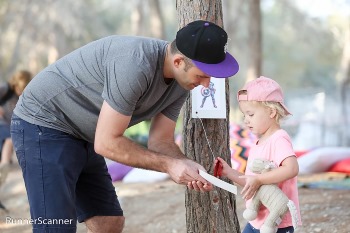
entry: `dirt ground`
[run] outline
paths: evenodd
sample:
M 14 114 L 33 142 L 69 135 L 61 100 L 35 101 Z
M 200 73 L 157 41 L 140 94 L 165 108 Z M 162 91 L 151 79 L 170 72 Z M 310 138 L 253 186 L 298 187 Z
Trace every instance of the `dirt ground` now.
M 185 187 L 176 184 L 169 180 L 152 184 L 146 183 L 139 183 L 127 184 L 119 182 L 115 183 L 116 189 L 126 216 L 125 233 L 186 233 L 185 212 Z M 299 190 L 300 203 L 303 226 L 296 232 L 301 233 L 350 233 L 350 190 L 317 189 L 301 188 Z M 31 232 L 31 226 L 24 224 L 14 224 L 6 223 L 6 219 L 10 217 L 14 219 L 30 219 L 28 203 L 19 167 L 15 164 L 12 168 L 6 183 L 0 189 L 0 201 L 7 207 L 8 213 L 0 209 L 0 232 L 9 233 L 27 233 Z M 244 206 L 243 200 L 238 195 L 237 200 L 238 208 L 237 212 L 240 222 L 241 228 L 246 224 L 242 217 Z M 78 233 L 86 232 L 85 224 L 78 224 Z M 315 179 L 312 177 L 303 177 L 304 180 L 311 179 Z

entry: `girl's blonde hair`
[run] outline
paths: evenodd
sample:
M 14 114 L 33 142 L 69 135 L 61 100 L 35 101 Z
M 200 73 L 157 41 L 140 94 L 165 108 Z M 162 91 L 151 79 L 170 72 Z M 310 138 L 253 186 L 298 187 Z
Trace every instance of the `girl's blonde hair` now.
M 262 101 L 261 104 L 269 108 L 275 109 L 276 110 L 276 114 L 275 119 L 277 123 L 280 123 L 280 121 L 288 116 L 288 113 L 286 113 L 285 109 L 282 107 L 280 103 L 276 102 L 266 101 Z

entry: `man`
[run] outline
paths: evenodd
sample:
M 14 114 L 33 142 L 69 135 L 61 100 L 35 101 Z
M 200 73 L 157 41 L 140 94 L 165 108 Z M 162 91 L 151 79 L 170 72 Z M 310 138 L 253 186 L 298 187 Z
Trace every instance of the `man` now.
M 76 220 L 85 222 L 90 232 L 121 232 L 124 224 L 124 217 L 113 186 L 103 157 L 131 166 L 168 173 L 176 183 L 187 184 L 189 188 L 209 192 L 213 186 L 199 175 L 198 170 L 204 168 L 181 153 L 174 141 L 175 124 L 180 110 L 190 90 L 199 85 L 209 86 L 210 76 L 221 77 L 230 77 L 238 71 L 238 65 L 235 59 L 224 50 L 227 40 L 227 33 L 215 24 L 203 21 L 194 21 L 179 31 L 174 42 L 169 45 L 164 41 L 147 38 L 120 36 L 111 36 L 98 40 L 72 52 L 46 68 L 33 79 L 22 95 L 15 109 L 11 125 L 11 132 L 17 156 L 23 172 L 33 223 L 33 232 L 76 232 Z M 127 128 L 146 119 L 152 119 L 147 149 L 122 136 Z M 59 222 L 49 224 L 47 219 L 63 220 Z

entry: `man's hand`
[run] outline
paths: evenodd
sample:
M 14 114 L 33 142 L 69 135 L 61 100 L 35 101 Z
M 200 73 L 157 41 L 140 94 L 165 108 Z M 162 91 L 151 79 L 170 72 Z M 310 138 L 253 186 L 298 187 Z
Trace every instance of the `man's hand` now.
M 183 184 L 187 185 L 188 188 L 191 189 L 198 191 L 210 191 L 213 189 L 213 185 L 207 181 L 202 177 L 199 174 L 199 170 L 201 170 L 205 171 L 205 170 L 202 166 L 195 162 L 191 160 L 187 159 L 172 159 L 170 164 L 168 166 L 168 173 L 173 180 L 177 183 L 179 184 Z
M 205 192 L 203 191 L 211 191 L 213 189 L 213 185 L 210 183 L 209 182 L 203 183 L 200 181 L 191 181 L 193 182 L 189 182 L 187 185 L 188 188 L 193 190 Z

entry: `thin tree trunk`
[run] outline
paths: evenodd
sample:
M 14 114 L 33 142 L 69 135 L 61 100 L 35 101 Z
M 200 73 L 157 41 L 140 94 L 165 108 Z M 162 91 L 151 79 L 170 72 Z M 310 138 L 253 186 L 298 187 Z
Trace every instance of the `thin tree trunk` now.
M 349 88 L 350 84 L 350 23 L 346 32 L 346 37 L 343 52 L 340 68 L 336 76 L 337 82 L 339 87 L 341 107 L 342 124 L 341 135 L 341 146 L 350 146 L 350 137 L 349 130 L 348 130 L 350 126 L 348 111 L 347 104 L 347 89 Z
M 236 212 L 236 202 L 235 195 L 221 189 L 215 187 L 213 191 L 204 193 L 188 190 L 186 192 L 185 202 L 186 208 L 186 222 L 187 232 L 203 233 L 208 232 L 229 232 L 231 233 L 240 232 L 240 228 Z M 186 102 L 184 108 L 184 123 L 183 127 L 184 143 L 184 151 L 187 156 L 201 164 L 209 173 L 213 174 L 213 157 L 211 153 L 207 142 L 199 119 L 192 118 L 191 113 L 192 104 L 190 97 Z M 176 5 L 178 14 L 179 26 L 181 28 L 191 21 L 199 19 L 210 21 L 222 26 L 222 5 L 221 0 L 209 1 L 211 0 L 201 0 L 185 1 L 177 0 Z M 229 132 L 229 83 L 227 79 L 225 83 L 227 114 L 226 119 L 203 119 L 202 121 L 215 156 L 222 156 L 230 165 Z
M 249 10 L 250 14 L 249 21 L 249 60 L 248 65 L 247 76 L 246 80 L 249 81 L 253 80 L 257 78 L 261 75 L 261 63 L 262 55 L 261 22 L 260 4 L 260 0 L 249 0 Z
M 150 22 L 151 36 L 157 38 L 164 39 L 164 34 L 163 18 L 162 13 L 160 9 L 160 5 L 159 0 L 149 0 L 150 8 Z
M 8 2 L 2 2 L 1 5 L 2 11 L 0 14 L 0 35 L 4 35 L 6 30 L 9 25 L 7 22 L 6 17 L 6 13 L 9 12 L 10 8 L 10 3 Z M 0 59 L 0 81 L 4 81 L 8 79 L 4 78 L 8 76 L 5 75 L 4 69 L 5 71 L 6 64 L 4 64 L 4 59 Z M 0 37 L 0 58 L 2 58 L 4 53 L 3 50 L 7 49 L 6 48 L 6 46 L 4 42 L 4 38 L 2 37 Z
M 143 1 L 139 0 L 138 0 L 135 5 L 134 9 L 132 11 L 131 16 L 130 14 L 131 20 L 131 30 L 133 35 L 142 35 L 143 33 L 143 27 L 142 27 L 144 19 L 143 6 Z
M 25 11 L 24 9 L 23 19 L 19 28 L 18 32 L 16 36 L 15 43 L 13 50 L 12 56 L 9 63 L 8 67 L 5 73 L 6 76 L 8 77 L 15 71 L 18 59 L 18 58 L 20 55 L 20 51 L 21 47 L 20 45 L 25 28 L 26 30 L 26 25 L 30 17 L 31 13 L 30 11 L 31 3 L 32 0 L 26 0 L 28 1 L 24 4 L 25 6 Z

